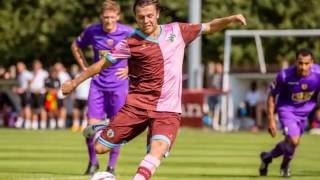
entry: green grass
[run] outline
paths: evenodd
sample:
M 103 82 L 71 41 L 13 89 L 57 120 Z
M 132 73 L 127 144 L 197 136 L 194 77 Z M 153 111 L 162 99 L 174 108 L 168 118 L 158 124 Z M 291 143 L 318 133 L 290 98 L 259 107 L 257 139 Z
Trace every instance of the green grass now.
M 227 179 L 231 180 L 238 179 L 279 179 L 279 166 L 281 159 L 276 159 L 270 168 L 268 177 L 262 178 L 257 176 L 257 169 L 259 165 L 258 155 L 260 151 L 269 149 L 280 140 L 281 136 L 275 139 L 270 138 L 266 133 L 253 134 L 247 133 L 216 133 L 203 130 L 181 129 L 179 136 L 169 158 L 165 159 L 162 163 L 156 174 L 152 179 L 155 180 L 198 180 Z M 7 129 L 0 129 L 0 180 L 11 180 L 27 179 L 52 180 L 56 179 L 65 180 L 86 180 L 89 178 L 82 175 L 87 164 L 87 159 L 85 143 L 82 137 L 79 133 L 73 133 L 67 130 L 51 131 L 31 131 Z M 320 163 L 320 145 L 319 136 L 305 135 L 297 152 L 296 157 L 292 164 L 292 169 L 293 177 L 289 179 L 304 180 L 320 179 L 320 169 L 318 164 Z M 123 147 L 117 169 L 117 180 L 129 180 L 135 172 L 138 164 L 144 155 L 146 134 L 144 134 Z M 101 155 L 99 158 L 102 170 L 105 169 L 106 155 Z

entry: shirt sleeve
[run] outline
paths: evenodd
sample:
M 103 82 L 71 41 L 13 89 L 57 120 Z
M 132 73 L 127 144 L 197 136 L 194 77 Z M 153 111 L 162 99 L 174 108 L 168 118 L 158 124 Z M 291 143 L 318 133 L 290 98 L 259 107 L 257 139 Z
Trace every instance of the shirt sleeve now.
M 84 48 L 89 46 L 91 41 L 90 30 L 88 27 L 87 29 L 86 29 L 77 37 L 76 41 L 77 45 L 81 48 Z
M 274 96 L 280 93 L 284 85 L 284 79 L 282 75 L 283 72 L 279 72 L 281 73 L 278 73 L 276 78 L 275 79 L 270 85 L 270 94 Z
M 116 61 L 121 60 L 129 59 L 131 56 L 130 48 L 129 48 L 127 39 L 125 39 L 121 41 L 105 56 L 106 57 L 104 58 L 112 63 L 118 62 Z
M 188 44 L 192 42 L 194 40 L 202 33 L 203 29 L 203 25 L 201 24 L 197 24 L 183 23 L 179 23 L 180 30 L 185 43 Z

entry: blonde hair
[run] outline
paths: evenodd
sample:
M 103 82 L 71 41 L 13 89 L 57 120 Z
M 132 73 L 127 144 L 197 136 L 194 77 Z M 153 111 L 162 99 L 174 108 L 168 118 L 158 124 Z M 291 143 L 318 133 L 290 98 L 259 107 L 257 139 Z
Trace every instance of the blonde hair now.
M 105 11 L 114 11 L 118 13 L 119 15 L 121 10 L 121 9 L 119 4 L 115 1 L 111 0 L 105 0 L 102 5 L 101 9 L 101 13 L 103 13 Z

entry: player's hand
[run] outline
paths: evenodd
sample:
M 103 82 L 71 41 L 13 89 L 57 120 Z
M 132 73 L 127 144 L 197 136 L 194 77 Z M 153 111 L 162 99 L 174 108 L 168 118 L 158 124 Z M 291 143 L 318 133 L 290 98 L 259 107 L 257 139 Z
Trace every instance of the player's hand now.
M 232 18 L 233 18 L 233 22 L 238 22 L 242 25 L 247 25 L 246 20 L 246 18 L 241 14 L 236 14 L 238 15 L 233 15 Z
M 273 138 L 276 137 L 277 131 L 276 124 L 274 120 L 270 120 L 272 121 L 269 121 L 269 125 L 268 130 L 269 133 Z
M 76 86 L 73 80 L 68 80 L 63 83 L 61 88 L 63 95 L 68 95 L 74 90 Z
M 119 79 L 123 80 L 128 78 L 128 66 L 124 67 L 126 68 L 118 68 L 116 73 L 115 74 Z

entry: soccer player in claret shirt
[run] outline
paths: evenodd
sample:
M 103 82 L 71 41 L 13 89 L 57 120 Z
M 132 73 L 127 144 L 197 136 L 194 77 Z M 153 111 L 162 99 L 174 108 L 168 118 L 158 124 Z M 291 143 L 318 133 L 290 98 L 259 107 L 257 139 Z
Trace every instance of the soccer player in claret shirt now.
M 219 31 L 232 23 L 246 24 L 245 18 L 241 14 L 215 19 L 207 23 L 199 24 L 174 23 L 159 25 L 158 20 L 160 13 L 160 5 L 158 0 L 136 0 L 133 8 L 135 16 L 139 29 L 136 29 L 129 38 L 120 42 L 114 49 L 98 62 L 92 65 L 83 73 L 79 77 L 65 83 L 62 88 L 64 93 L 69 94 L 81 82 L 89 77 L 94 75 L 103 69 L 123 59 L 128 59 L 129 73 L 129 92 L 125 104 L 112 120 L 108 126 L 97 125 L 86 128 L 86 131 L 103 129 L 102 133 L 97 138 L 95 145 L 95 149 L 97 153 L 106 153 L 111 149 L 127 142 L 139 135 L 148 127 L 148 135 L 150 143 L 148 153 L 141 162 L 135 175 L 133 180 L 148 180 L 155 172 L 157 167 L 159 167 L 161 159 L 166 155 L 174 143 L 180 123 L 182 84 L 182 66 L 185 47 L 203 33 L 213 33 Z
M 93 77 L 91 82 L 87 104 L 88 104 L 88 124 L 94 124 L 107 118 L 111 119 L 120 109 L 124 105 L 126 97 L 128 93 L 127 60 L 119 61 L 115 63 L 108 68 L 101 71 L 97 76 Z M 118 3 L 110 0 L 107 0 L 103 2 L 100 15 L 101 23 L 91 25 L 85 29 L 82 33 L 73 43 L 71 48 L 74 56 L 82 70 L 86 70 L 88 66 L 82 50 L 88 46 L 92 46 L 94 53 L 94 61 L 96 62 L 103 57 L 120 41 L 129 36 L 134 30 L 130 27 L 116 22 L 120 19 L 120 7 Z M 99 169 L 98 161 L 94 149 L 94 141 L 93 137 L 87 137 L 86 141 L 89 157 L 89 162 L 85 174 L 92 174 Z M 108 172 L 113 173 L 120 151 L 120 147 L 114 147 L 109 154 L 109 160 L 107 168 Z
M 268 172 L 268 166 L 272 161 L 272 159 L 283 155 L 283 159 L 280 168 L 280 175 L 284 177 L 290 176 L 289 163 L 293 158 L 301 137 L 307 124 L 307 118 L 311 111 L 313 111 L 316 106 L 318 96 L 320 88 L 320 66 L 314 63 L 314 57 L 312 52 L 307 49 L 302 49 L 297 51 L 295 65 L 279 72 L 275 80 L 270 87 L 270 92 L 267 101 L 269 132 L 272 137 L 276 137 L 276 123 L 274 115 L 275 110 L 278 114 L 285 139 L 280 142 L 269 152 L 264 152 L 260 153 L 261 163 L 259 171 L 261 176 L 266 176 Z

